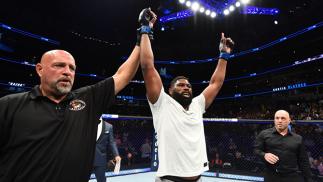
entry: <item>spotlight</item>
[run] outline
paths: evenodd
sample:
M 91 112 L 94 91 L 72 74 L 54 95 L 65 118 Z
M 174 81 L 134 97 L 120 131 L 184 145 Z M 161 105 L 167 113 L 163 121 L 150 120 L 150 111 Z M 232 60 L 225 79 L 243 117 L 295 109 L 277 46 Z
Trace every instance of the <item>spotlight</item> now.
M 241 5 L 241 3 L 240 2 L 236 2 L 235 5 L 236 7 L 240 7 Z
M 161 27 L 161 31 L 165 31 L 165 28 L 163 27 Z
M 212 12 L 211 15 L 212 18 L 215 18 L 216 17 L 216 13 L 214 12 Z
M 191 2 L 189 1 L 187 1 L 186 4 L 187 7 L 190 7 L 191 6 Z
M 228 15 L 229 14 L 229 10 L 227 9 L 226 8 L 223 12 L 224 15 Z
M 231 12 L 235 10 L 235 8 L 232 4 L 229 8 L 229 9 Z
M 275 19 L 274 24 L 277 25 L 278 23 L 277 19 L 276 21 Z
M 205 9 L 204 7 L 201 7 L 199 11 L 202 13 L 206 10 Z
M 180 3 L 183 4 L 185 3 L 185 0 L 179 0 Z
M 198 2 L 194 2 L 191 7 L 193 11 L 197 11 L 198 10 L 200 6 Z
M 243 4 L 247 4 L 251 1 L 249 0 L 241 0 L 241 3 Z
M 211 11 L 210 13 L 210 10 L 206 10 L 205 14 L 208 15 L 210 15 Z

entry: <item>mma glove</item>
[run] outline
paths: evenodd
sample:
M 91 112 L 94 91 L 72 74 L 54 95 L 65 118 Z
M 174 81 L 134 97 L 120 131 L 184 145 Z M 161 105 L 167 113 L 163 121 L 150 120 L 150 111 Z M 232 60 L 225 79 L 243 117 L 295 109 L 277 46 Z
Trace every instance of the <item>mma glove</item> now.
M 149 26 L 151 20 L 153 19 L 150 8 L 146 8 L 142 10 L 139 15 L 138 22 L 139 22 L 141 27 L 137 29 L 137 41 L 136 45 L 140 46 L 141 35 L 144 34 L 148 34 L 150 40 L 153 40 L 153 34 L 152 27 Z

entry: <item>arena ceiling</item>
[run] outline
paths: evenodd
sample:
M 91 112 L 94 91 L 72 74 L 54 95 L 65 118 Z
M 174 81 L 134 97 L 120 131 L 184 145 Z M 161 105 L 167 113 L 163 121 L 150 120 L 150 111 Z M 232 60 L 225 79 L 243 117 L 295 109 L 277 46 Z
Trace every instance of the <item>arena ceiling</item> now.
M 19 59 L 39 59 L 40 55 L 46 50 L 54 48 L 60 48 L 68 50 L 76 57 L 79 71 L 87 73 L 94 73 L 106 75 L 112 74 L 121 63 L 123 57 L 129 54 L 135 43 L 135 31 L 138 26 L 137 20 L 139 12 L 146 7 L 151 7 L 159 17 L 187 9 L 184 5 L 175 0 L 122 0 L 118 1 L 106 0 L 92 0 L 24 1 L 13 0 L 1 2 L 0 8 L 0 22 L 23 30 L 59 41 L 59 46 L 49 44 L 0 29 L 2 33 L 2 41 L 15 49 L 14 53 L 1 52 L 2 55 Z M 225 17 L 220 16 L 214 19 L 198 13 L 186 19 L 165 24 L 158 23 L 155 28 L 155 39 L 153 43 L 155 58 L 159 60 L 187 60 L 211 58 L 218 56 L 218 44 L 220 33 L 223 32 L 228 36 L 232 37 L 236 43 L 236 52 L 252 49 L 323 21 L 323 15 L 322 10 L 323 4 L 322 0 L 251 0 L 250 6 L 273 8 L 278 8 L 280 13 L 274 16 L 266 15 L 246 15 L 236 11 Z M 242 69 L 265 66 L 292 60 L 285 58 L 297 59 L 297 56 L 304 57 L 322 53 L 323 47 L 323 27 L 298 36 L 290 40 L 262 51 L 244 56 L 235 59 L 236 65 L 233 69 L 237 72 Z M 233 0 L 209 0 L 204 2 L 214 5 L 222 5 Z M 175 72 L 183 73 L 180 69 L 169 69 Z M 201 69 L 207 70 L 210 68 L 200 65 Z M 190 66 L 186 64 L 185 69 L 192 70 Z M 166 27 L 166 31 L 161 31 L 162 26 Z M 278 24 L 273 24 L 276 19 Z

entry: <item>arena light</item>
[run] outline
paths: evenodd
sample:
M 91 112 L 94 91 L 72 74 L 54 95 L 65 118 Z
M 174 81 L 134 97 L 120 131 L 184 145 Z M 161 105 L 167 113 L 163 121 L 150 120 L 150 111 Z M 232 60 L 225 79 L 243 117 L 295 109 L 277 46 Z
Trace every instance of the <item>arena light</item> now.
M 235 10 L 235 8 L 232 4 L 229 8 L 229 9 L 231 12 Z
M 262 75 L 288 69 L 292 67 L 304 64 L 316 61 L 322 61 L 323 59 L 323 53 L 312 57 L 309 57 L 305 59 L 299 60 L 294 61 L 294 63 L 280 67 L 275 68 L 273 69 L 265 70 L 261 72 L 256 73 L 256 72 L 246 74 L 238 77 L 228 78 L 224 81 L 230 81 L 248 78 Z M 214 57 L 209 59 L 204 60 L 184 61 L 180 61 L 182 62 L 176 61 L 177 62 L 172 61 L 172 64 L 189 64 L 198 63 L 213 62 L 215 61 Z M 0 57 L 0 61 L 4 61 L 17 64 L 22 64 L 24 65 L 31 66 L 33 65 L 27 64 L 25 64 L 26 61 L 15 61 Z M 98 76 L 95 74 L 88 74 L 76 73 L 77 76 L 92 77 L 96 78 L 97 79 L 104 79 L 105 77 Z M 207 84 L 210 82 L 208 81 L 201 81 L 197 82 L 190 82 L 193 84 Z M 142 80 L 132 80 L 131 83 L 142 84 L 145 82 Z M 167 61 L 155 61 L 159 64 L 171 64 Z M 8 85 L 10 84 L 5 83 L 2 83 L 2 85 Z M 140 100 L 137 97 L 136 100 Z M 144 100 L 145 98 L 141 99 Z
M 238 118 L 203 118 L 203 121 L 206 122 L 238 122 Z
M 114 118 L 112 119 L 119 118 L 119 115 L 115 114 L 103 114 L 102 113 L 101 118 L 105 119 L 109 119 Z M 117 98 L 118 98 L 118 97 L 117 96 Z
M 218 15 L 222 16 L 226 16 L 230 14 L 232 12 L 244 5 L 242 11 L 239 12 L 242 14 L 249 14 L 270 15 L 274 15 L 279 14 L 280 10 L 276 8 L 266 8 L 258 7 L 246 6 L 252 1 L 248 0 L 234 0 L 230 2 L 226 3 L 221 3 L 221 6 L 214 6 L 208 5 L 208 3 L 204 0 L 200 1 L 194 0 L 178 0 L 181 4 L 185 4 L 186 7 L 190 8 L 190 9 L 193 13 L 199 11 L 206 14 L 207 16 L 211 15 L 212 11 L 216 12 L 216 16 Z M 206 13 L 207 9 L 209 9 L 211 13 Z
M 143 169 L 139 169 L 123 170 L 118 173 L 119 174 L 112 172 L 114 171 L 109 172 L 105 172 L 105 176 L 107 177 L 111 177 L 118 176 L 127 175 L 141 173 L 150 172 L 151 170 L 151 168 L 141 168 Z M 94 174 L 91 174 L 90 179 L 94 179 L 96 178 Z
M 211 11 L 210 10 L 206 10 L 205 13 L 206 15 L 210 15 Z
M 303 82 L 304 83 L 298 83 L 290 85 L 287 85 L 287 89 L 289 90 L 299 88 L 303 88 L 307 87 L 307 83 Z
M 8 82 L 8 85 L 18 87 L 25 87 L 26 84 L 22 83 L 12 82 Z
M 285 85 L 280 87 L 278 87 L 271 89 L 271 88 L 263 90 L 250 93 L 237 93 L 229 96 L 217 97 L 216 99 L 220 100 L 233 99 L 241 98 L 245 97 L 261 95 L 273 93 L 278 92 L 282 92 L 291 90 L 295 90 L 300 89 L 312 87 L 321 86 L 323 85 L 323 82 L 307 83 L 303 82 L 305 83 L 298 83 L 289 85 Z M 18 88 L 30 89 L 33 87 L 27 87 L 23 85 L 10 84 L 6 83 L 1 83 L 0 81 L 0 85 L 1 85 Z M 104 115 L 100 116 L 104 119 L 108 119 L 106 118 L 112 119 L 116 119 L 120 118 L 125 119 L 132 119 L 130 118 L 124 118 L 124 116 L 117 115 L 113 115 L 109 114 L 111 115 Z M 132 100 L 146 101 L 146 98 L 139 98 L 131 96 L 118 96 L 117 99 L 121 97 L 122 98 L 126 97 L 130 97 L 134 98 Z M 138 116 L 134 116 L 131 118 L 138 118 Z M 148 119 L 152 117 L 150 117 L 145 117 L 145 119 Z M 128 99 L 123 99 L 126 100 Z
M 305 86 L 303 82 L 303 85 L 299 84 L 300 85 L 295 86 L 295 88 L 290 87 L 290 89 L 287 88 L 289 87 L 283 86 L 279 87 L 274 90 L 272 89 L 268 89 L 256 92 L 250 93 L 245 93 L 240 95 L 239 98 L 246 97 L 262 95 L 267 94 L 278 92 L 284 92 L 284 91 L 300 89 L 306 88 L 319 86 L 323 85 L 323 82 L 316 82 L 318 83 L 314 83 L 308 84 L 307 82 Z M 215 98 L 218 100 L 233 99 L 235 99 L 238 98 L 233 95 L 233 96 L 229 96 L 219 97 Z M 301 87 L 298 87 L 299 86 Z
M 197 2 L 193 2 L 192 6 L 191 7 L 192 10 L 195 11 L 199 10 L 200 4 Z
M 267 8 L 251 6 L 248 6 L 244 7 L 242 12 L 241 13 L 245 14 L 262 15 L 276 15 L 280 13 L 279 9 L 275 8 Z
M 28 66 L 35 67 L 35 64 L 32 63 L 28 61 L 18 60 L 20 61 L 16 60 L 13 60 L 1 57 L 0 56 L 0 60 L 16 64 L 20 64 Z
M 211 15 L 212 18 L 215 18 L 216 17 L 216 13 L 214 12 L 212 12 Z
M 300 30 L 291 34 L 287 35 L 284 37 L 262 45 L 256 48 L 253 48 L 236 53 L 230 56 L 234 58 L 242 56 L 271 47 L 282 42 L 283 41 L 296 37 L 313 30 L 323 27 L 323 21 L 322 21 L 315 24 L 313 25 Z M 211 57 L 213 58 L 202 59 L 188 60 L 157 60 L 153 63 L 165 65 L 166 64 L 196 64 L 207 63 L 216 61 L 216 58 Z M 177 19 L 186 18 L 194 15 L 192 11 L 190 10 L 185 10 L 185 11 L 177 13 L 175 13 L 170 16 L 165 16 L 160 18 L 161 23 L 169 22 L 170 21 L 174 21 Z M 35 63 L 34 65 L 31 61 L 19 60 L 14 60 L 2 57 L 0 57 L 0 61 L 11 62 L 9 63 L 17 64 L 21 64 L 27 66 L 35 67 Z M 317 57 L 311 58 L 309 58 L 303 61 L 296 61 L 295 64 L 299 64 L 315 60 L 321 59 L 323 58 L 323 54 L 322 54 Z M 78 76 L 89 76 L 89 74 L 85 74 L 77 73 Z M 131 83 L 145 83 L 142 81 L 138 81 L 138 82 L 133 80 Z M 128 58 L 126 57 L 125 57 L 120 58 L 124 61 Z M 96 78 L 100 79 L 105 77 L 101 77 L 97 76 Z M 241 79 L 239 78 L 234 78 L 237 79 Z M 283 68 L 279 68 L 279 70 L 281 69 Z M 259 75 L 258 72 L 257 75 Z M 242 77 L 245 78 L 245 76 Z
M 191 7 L 192 3 L 189 1 L 187 1 L 186 4 L 187 7 Z
M 232 0 L 230 4 L 226 3 L 222 3 L 221 6 L 222 7 L 213 7 L 209 5 L 208 4 L 206 1 L 188 0 L 177 0 L 181 3 L 179 4 L 185 4 L 186 7 L 190 8 L 193 13 L 199 11 L 200 13 L 204 13 L 208 16 L 210 16 L 213 18 L 217 16 L 218 14 L 222 16 L 223 15 L 225 16 L 229 14 L 237 8 L 235 7 L 240 7 L 242 2 L 245 4 L 250 2 L 250 0 Z M 215 15 L 211 13 L 215 11 Z
M 229 78 L 225 79 L 225 82 L 242 79 L 246 79 L 252 77 L 263 75 L 270 73 L 276 72 L 284 70 L 303 64 L 309 63 L 315 61 L 323 61 L 323 54 L 321 54 L 311 57 L 309 57 L 305 59 L 294 61 L 294 63 L 286 65 L 281 67 L 277 67 L 272 69 L 266 70 L 261 71 L 263 72 L 259 72 L 247 73 L 247 74 L 236 77 Z M 216 60 L 214 59 L 206 59 L 208 60 L 203 60 L 187 61 L 183 61 L 179 63 L 178 61 L 176 62 L 171 63 L 173 64 L 189 64 L 205 62 L 213 62 Z M 193 84 L 207 84 L 210 82 L 208 81 L 202 80 L 204 81 L 190 82 Z M 142 84 L 144 83 L 143 81 L 139 82 L 134 82 L 134 80 L 133 79 L 132 83 L 138 83 Z M 157 61 L 158 64 L 162 64 L 161 61 Z M 170 63 L 166 61 L 166 65 Z M 165 64 L 165 62 L 162 63 Z
M 180 3 L 183 4 L 185 3 L 185 0 L 179 0 Z
M 59 42 L 55 40 L 50 39 L 39 35 L 33 34 L 32 33 L 21 30 L 7 25 L 2 23 L 0 23 L 0 28 L 6 29 L 13 32 L 26 36 L 41 40 L 42 41 L 44 41 L 52 44 L 59 45 L 60 45 L 60 42 Z
M 223 173 L 219 173 L 219 177 L 222 178 L 235 179 L 240 180 L 244 180 L 259 181 L 264 181 L 264 178 L 263 177 L 251 176 L 241 175 L 231 174 Z
M 241 3 L 243 4 L 247 4 L 251 1 L 249 0 L 241 0 Z
M 227 15 L 231 12 L 227 9 L 225 9 L 223 12 L 224 15 Z
M 144 84 L 144 80 L 133 80 L 129 82 L 131 82 L 131 83 Z
M 184 10 L 179 12 L 173 13 L 169 15 L 161 17 L 159 20 L 161 23 L 165 23 L 173 21 L 175 21 L 187 18 L 195 15 L 194 14 L 190 9 L 186 9 L 188 10 Z
M 205 8 L 204 7 L 200 7 L 200 10 L 198 10 L 202 13 L 204 13 L 205 12 Z

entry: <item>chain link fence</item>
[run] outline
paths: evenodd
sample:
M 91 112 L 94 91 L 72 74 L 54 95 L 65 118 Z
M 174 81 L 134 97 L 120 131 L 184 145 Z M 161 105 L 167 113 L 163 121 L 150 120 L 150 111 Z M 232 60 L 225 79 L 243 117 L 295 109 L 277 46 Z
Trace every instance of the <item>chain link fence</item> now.
M 265 166 L 262 160 L 257 157 L 254 153 L 253 148 L 256 136 L 263 130 L 268 128 L 273 127 L 273 121 L 265 120 L 240 120 L 237 122 L 214 121 L 204 122 L 207 150 L 210 168 L 210 172 L 257 176 L 261 176 Z M 151 153 L 153 149 L 153 144 L 154 130 L 152 120 L 148 118 L 142 119 L 138 116 L 135 118 L 106 120 L 114 126 L 115 139 L 122 159 L 122 169 L 132 169 L 150 167 L 151 163 Z M 292 130 L 297 133 L 303 136 L 304 143 L 308 154 L 312 172 L 316 181 L 323 180 L 323 121 L 297 121 L 292 124 Z

